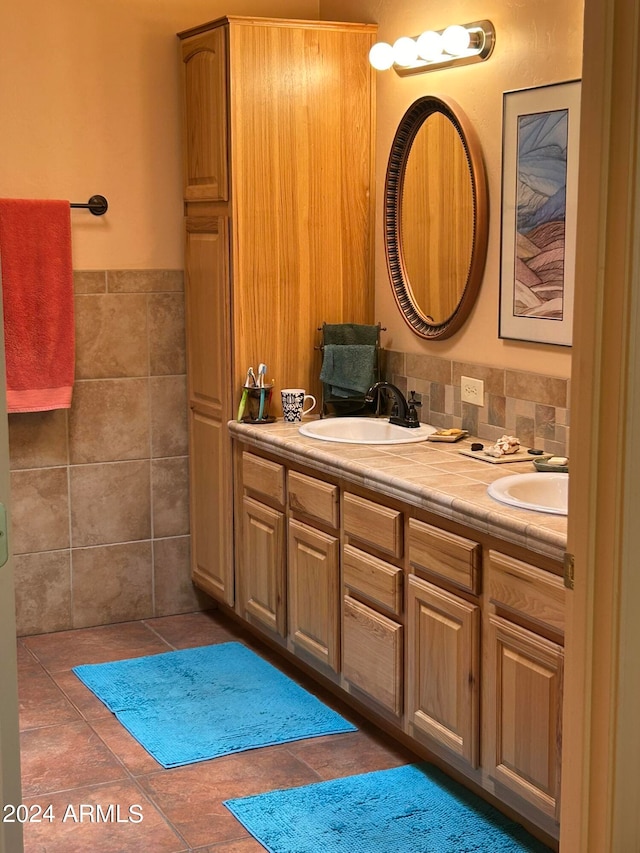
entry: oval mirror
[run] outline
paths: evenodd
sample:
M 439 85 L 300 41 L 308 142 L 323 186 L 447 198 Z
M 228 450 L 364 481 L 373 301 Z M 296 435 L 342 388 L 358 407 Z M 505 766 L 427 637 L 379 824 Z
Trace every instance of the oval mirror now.
M 405 320 L 419 336 L 431 339 L 447 338 L 458 330 L 468 316 L 480 286 L 485 264 L 488 230 L 488 203 L 485 172 L 477 136 L 458 107 L 435 96 L 425 96 L 414 103 L 401 120 L 391 148 L 385 183 L 385 248 L 388 268 L 395 298 Z

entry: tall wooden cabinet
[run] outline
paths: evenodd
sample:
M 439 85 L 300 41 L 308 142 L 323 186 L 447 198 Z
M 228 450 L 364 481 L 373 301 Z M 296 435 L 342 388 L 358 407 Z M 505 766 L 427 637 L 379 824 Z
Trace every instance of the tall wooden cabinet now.
M 276 387 L 303 387 L 318 397 L 320 364 L 317 328 L 324 322 L 373 322 L 373 134 L 375 85 L 367 54 L 376 36 L 376 26 L 259 18 L 225 17 L 179 34 L 182 75 L 185 226 L 185 275 L 190 445 L 192 568 L 194 582 L 218 599 L 233 605 L 233 513 L 231 448 L 226 423 L 235 416 L 247 368 L 264 362 Z M 278 413 L 279 395 L 275 393 L 272 413 Z

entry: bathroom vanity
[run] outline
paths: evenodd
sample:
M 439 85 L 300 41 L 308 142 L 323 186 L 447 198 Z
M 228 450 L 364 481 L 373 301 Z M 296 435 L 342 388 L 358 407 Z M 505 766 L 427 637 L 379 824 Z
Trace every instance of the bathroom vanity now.
M 279 422 L 265 427 L 229 423 L 234 445 L 235 517 L 235 611 L 239 616 L 391 734 L 490 796 L 553 839 L 558 835 L 564 620 L 563 558 L 566 540 L 566 518 L 505 507 L 486 495 L 487 482 L 507 474 L 533 470 L 530 462 L 495 466 L 459 455 L 457 444 L 355 445 L 322 442 L 299 435 L 297 426 Z

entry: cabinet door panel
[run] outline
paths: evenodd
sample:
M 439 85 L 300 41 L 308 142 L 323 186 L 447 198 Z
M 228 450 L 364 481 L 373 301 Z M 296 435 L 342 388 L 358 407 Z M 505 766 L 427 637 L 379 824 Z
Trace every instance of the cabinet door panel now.
M 349 682 L 370 696 L 397 717 L 402 716 L 402 695 L 403 627 L 345 594 L 344 599 L 343 644 L 343 673 Z
M 185 287 L 185 315 L 187 338 L 187 355 L 190 399 L 201 407 L 210 407 L 221 419 L 228 421 L 231 417 L 231 379 L 229 366 L 230 340 L 230 300 L 228 224 L 226 217 L 187 217 L 186 224 L 185 260 L 186 264 Z
M 339 542 L 337 538 L 323 533 L 292 519 L 289 523 L 289 619 L 290 635 L 295 645 L 337 672 L 339 663 Z
M 187 201 L 214 201 L 227 200 L 229 196 L 228 179 L 228 132 L 226 28 L 218 27 L 207 32 L 199 34 L 184 40 L 181 44 L 183 67 L 183 101 L 185 114 L 183 123 L 184 173 L 184 196 Z
M 408 585 L 409 655 L 411 663 L 409 673 L 408 710 L 414 731 L 426 734 L 456 753 L 474 767 L 478 767 L 479 721 L 479 646 L 480 608 L 410 574 Z
M 195 584 L 216 598 L 230 604 L 234 602 L 234 586 L 231 533 L 232 523 L 231 495 L 232 487 L 231 457 L 229 452 L 226 425 L 204 413 L 191 408 L 189 419 L 190 450 L 191 544 L 192 576 Z
M 517 793 L 549 816 L 556 817 L 559 804 L 563 657 L 563 647 L 492 614 L 488 621 L 488 652 L 485 679 L 487 716 L 485 757 L 483 761 L 492 777 Z
M 284 638 L 286 629 L 285 608 L 285 596 L 284 514 L 246 496 L 243 499 L 243 524 L 242 533 L 243 539 L 241 577 L 240 582 L 245 613 L 257 620 L 263 625 Z

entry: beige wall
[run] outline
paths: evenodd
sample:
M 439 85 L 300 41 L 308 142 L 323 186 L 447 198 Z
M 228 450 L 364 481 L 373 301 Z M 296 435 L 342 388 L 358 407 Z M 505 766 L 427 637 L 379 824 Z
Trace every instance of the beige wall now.
M 181 168 L 177 45 L 176 32 L 226 14 L 317 18 L 318 0 L 85 0 L 22 0 L 3 4 L 0 32 L 0 96 L 0 195 L 9 197 L 62 198 L 85 203 L 94 192 L 107 196 L 111 209 L 102 219 L 82 210 L 72 213 L 74 269 L 182 269 L 182 241 Z
M 520 0 L 514 3 L 503 0 L 458 0 L 419 2 L 412 0 L 320 0 L 320 18 L 378 22 L 380 40 L 392 42 L 400 35 L 416 35 L 426 29 L 441 29 L 451 23 L 464 23 L 484 18 L 492 20 L 496 30 L 496 47 L 490 59 L 483 64 L 400 78 L 392 70 L 378 74 L 377 101 L 377 143 L 376 318 L 389 328 L 382 344 L 391 349 L 515 369 L 568 378 L 572 367 L 569 348 L 503 341 L 498 338 L 502 99 L 504 90 L 524 88 L 579 78 L 581 73 L 583 0 Z M 480 295 L 469 322 L 451 340 L 426 343 L 413 334 L 401 318 L 391 293 L 384 257 L 381 210 L 386 162 L 396 126 L 411 102 L 428 93 L 454 99 L 476 127 L 480 139 L 488 174 L 491 214 L 487 265 Z
M 0 196 L 65 198 L 83 203 L 94 193 L 104 194 L 111 204 L 106 216 L 97 218 L 86 211 L 72 212 L 73 258 L 75 273 L 76 377 L 72 409 L 10 416 L 11 486 L 17 622 L 19 634 L 59 630 L 181 612 L 211 603 L 190 584 L 184 331 L 179 72 L 176 32 L 225 14 L 317 16 L 317 3 L 309 0 L 204 2 L 199 0 L 27 0 L 4 9 L 0 31 L 0 116 Z

